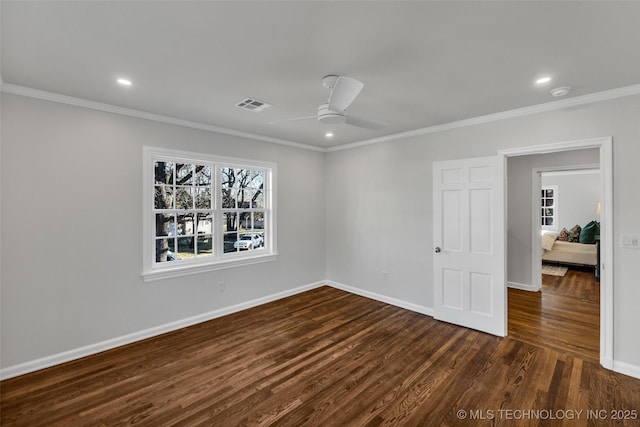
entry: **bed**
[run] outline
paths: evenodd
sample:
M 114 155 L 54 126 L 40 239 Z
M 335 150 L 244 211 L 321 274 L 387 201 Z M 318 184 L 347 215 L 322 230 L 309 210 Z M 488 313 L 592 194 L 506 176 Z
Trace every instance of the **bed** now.
M 564 229 L 559 233 L 543 231 L 541 237 L 542 261 L 579 265 L 594 266 L 598 266 L 598 249 L 596 235 L 596 230 L 599 238 L 599 224 L 594 221 L 584 226 L 584 231 L 578 224 L 570 230 Z
M 596 266 L 597 264 L 597 244 L 585 244 L 574 242 L 568 242 L 555 240 L 549 249 L 543 249 L 542 256 L 542 261 L 555 262 L 569 264 Z

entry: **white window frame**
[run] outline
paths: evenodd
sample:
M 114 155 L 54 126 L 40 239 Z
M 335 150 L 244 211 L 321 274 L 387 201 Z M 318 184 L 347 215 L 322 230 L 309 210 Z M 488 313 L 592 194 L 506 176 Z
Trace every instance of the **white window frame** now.
M 546 185 L 541 187 L 541 191 L 549 190 L 553 190 L 553 206 L 542 206 L 542 201 L 547 197 L 539 197 L 540 211 L 539 209 L 540 215 L 539 220 L 541 224 L 541 229 L 547 231 L 559 231 L 558 222 L 558 185 Z M 553 215 L 551 216 L 542 215 L 542 210 L 548 207 L 553 209 Z M 553 220 L 553 225 L 549 226 L 549 225 L 542 224 L 542 219 L 550 216 Z
M 152 281 L 253 264 L 277 260 L 276 203 L 276 164 L 252 160 L 223 157 L 206 154 L 144 146 L 143 153 L 143 267 L 142 277 L 146 281 Z M 179 163 L 212 164 L 213 195 L 213 203 L 213 255 L 197 259 L 166 262 L 158 263 L 155 259 L 155 226 L 154 193 L 155 184 L 154 163 L 157 159 Z M 222 192 L 220 191 L 221 171 L 223 167 L 231 167 L 249 169 L 260 169 L 265 171 L 264 211 L 265 243 L 259 250 L 241 251 L 230 253 L 223 253 Z

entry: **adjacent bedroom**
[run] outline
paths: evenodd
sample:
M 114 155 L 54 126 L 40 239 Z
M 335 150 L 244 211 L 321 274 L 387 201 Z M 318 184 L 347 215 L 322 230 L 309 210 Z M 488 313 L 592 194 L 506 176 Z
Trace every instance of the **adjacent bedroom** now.
M 600 222 L 600 174 L 598 168 L 577 170 L 546 172 L 541 173 L 540 210 L 542 274 L 564 276 L 569 269 L 593 272 L 594 281 L 599 281 L 598 261 L 599 257 Z

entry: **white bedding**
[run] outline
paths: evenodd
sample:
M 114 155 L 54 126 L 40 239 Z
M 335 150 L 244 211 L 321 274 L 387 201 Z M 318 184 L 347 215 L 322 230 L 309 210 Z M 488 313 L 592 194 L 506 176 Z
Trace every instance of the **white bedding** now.
M 588 265 L 593 266 L 597 265 L 597 248 L 595 244 L 585 244 L 560 241 L 556 240 L 553 244 L 550 250 L 543 250 L 542 257 L 542 261 L 551 261 L 563 263 Z

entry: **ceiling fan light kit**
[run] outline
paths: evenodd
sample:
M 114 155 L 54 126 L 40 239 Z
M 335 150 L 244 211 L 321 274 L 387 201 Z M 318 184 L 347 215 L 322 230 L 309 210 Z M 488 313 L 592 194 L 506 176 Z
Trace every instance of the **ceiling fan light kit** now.
M 323 86 L 328 89 L 332 90 L 339 76 L 335 75 L 328 75 L 324 77 L 323 76 L 322 82 Z

